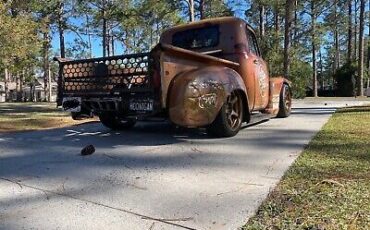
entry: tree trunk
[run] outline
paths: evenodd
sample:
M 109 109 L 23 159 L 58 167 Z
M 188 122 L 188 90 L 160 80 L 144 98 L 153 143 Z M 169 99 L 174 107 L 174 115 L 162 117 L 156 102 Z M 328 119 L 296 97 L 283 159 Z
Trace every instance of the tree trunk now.
M 352 0 L 348 0 L 347 2 L 348 6 L 348 36 L 347 53 L 347 62 L 350 63 L 352 62 L 352 52 L 353 54 L 352 47 L 353 32 L 352 17 Z
M 316 46 L 315 42 L 312 42 L 312 56 L 313 62 L 312 60 L 313 76 L 313 95 L 314 97 L 318 97 L 318 87 L 317 80 L 318 82 L 317 76 L 317 72 L 316 55 Z M 312 37 L 314 38 L 315 36 L 313 35 Z
M 18 71 L 15 76 L 16 90 L 16 101 L 19 102 L 21 101 L 20 96 L 20 75 Z
M 280 31 L 279 24 L 279 10 L 278 1 L 275 1 L 274 10 L 274 23 L 275 35 L 278 39 L 279 35 L 279 29 Z
M 64 35 L 65 21 L 63 16 L 64 14 L 64 3 L 65 2 L 61 1 L 59 3 L 58 21 L 59 38 L 60 46 L 60 52 L 61 58 L 65 58 L 65 42 Z
M 114 39 L 113 32 L 110 33 L 112 33 L 111 36 L 111 53 L 113 57 L 115 54 L 115 43 Z
M 284 49 L 284 73 L 285 77 L 289 77 L 291 59 L 290 55 L 291 39 L 291 29 L 293 17 L 293 12 L 294 0 L 286 0 L 286 6 L 285 11 L 286 9 L 285 16 L 285 30 Z
M 46 18 L 46 24 L 43 33 L 43 68 L 44 76 L 43 74 L 44 82 L 44 96 L 46 100 L 48 100 L 47 98 L 48 92 L 48 88 L 49 70 L 49 50 L 50 44 L 49 27 L 48 23 L 49 23 L 48 15 Z
M 334 30 L 334 37 L 335 49 L 334 72 L 335 73 L 339 67 L 340 63 L 339 39 L 338 25 L 339 24 L 335 23 Z M 337 4 L 338 4 L 337 0 L 335 0 L 334 3 L 334 20 L 336 23 L 338 19 L 337 10 Z
M 187 0 L 189 7 L 189 18 L 190 22 L 194 22 L 195 18 L 194 7 L 194 0 Z
M 86 29 L 86 33 L 88 36 L 88 43 L 89 53 L 89 57 L 92 58 L 92 43 L 90 29 L 89 15 L 87 14 L 85 15 L 86 19 L 86 26 L 85 31 Z
M 112 52 L 113 54 L 111 44 L 112 43 L 111 28 L 110 24 L 107 21 L 107 25 L 106 40 L 106 49 L 107 55 L 108 57 L 112 56 Z
M 337 28 L 337 26 L 336 26 L 334 35 L 335 39 L 334 38 L 335 42 L 335 73 L 338 68 L 339 68 L 340 64 L 340 52 L 339 47 L 340 49 L 339 45 L 340 47 L 339 40 L 339 34 Z
M 205 11 L 204 0 L 200 0 L 199 3 L 199 7 L 200 17 L 201 21 L 203 19 L 205 19 Z
M 103 15 L 103 23 L 102 38 L 103 40 L 102 39 L 103 53 L 103 57 L 106 57 L 107 55 L 107 20 L 105 18 L 105 10 L 103 13 L 104 17 Z
M 24 84 L 25 74 L 26 72 L 23 68 L 22 73 L 20 76 L 20 89 L 19 87 L 20 93 L 20 99 L 21 101 L 25 101 L 24 92 L 23 87 L 24 89 Z
M 107 21 L 107 15 L 106 8 L 105 8 L 107 4 L 106 5 L 106 0 L 103 0 L 102 3 L 101 11 L 102 19 L 102 39 L 103 57 L 107 57 L 105 56 L 109 55 L 109 49 L 107 53 L 107 48 L 109 43 L 107 37 L 108 28 Z
M 356 13 L 358 8 L 358 0 L 353 1 L 355 2 L 355 9 L 354 13 L 355 11 L 354 18 L 354 35 L 353 33 L 354 41 L 354 45 L 353 54 L 354 52 L 353 56 L 355 60 L 358 56 L 357 54 L 358 48 L 357 40 L 358 34 L 358 18 Z
M 298 31 L 297 26 L 298 28 L 298 0 L 295 0 L 294 5 L 294 23 L 293 32 L 294 30 L 293 35 L 294 33 L 292 40 L 293 45 L 297 44 L 296 43 L 296 40 Z
M 370 74 L 370 21 L 369 19 L 368 30 L 368 39 L 367 46 L 368 50 L 367 57 L 367 64 L 368 72 L 367 87 L 365 88 L 369 88 Z M 370 0 L 368 5 L 369 9 L 369 13 L 370 11 Z
M 34 102 L 34 89 L 33 91 L 34 87 L 34 83 L 32 81 L 30 84 L 30 101 L 33 102 Z
M 358 38 L 359 44 L 359 49 L 358 54 L 359 52 L 358 66 L 358 70 L 357 89 L 357 95 L 360 96 L 364 96 L 363 84 L 364 72 L 364 33 L 365 21 L 364 23 L 365 15 L 364 17 L 365 9 L 365 0 L 360 0 L 360 15 L 359 36 L 359 40 Z
M 274 21 L 273 25 L 274 29 L 273 36 L 273 45 L 274 49 L 279 49 L 280 47 L 280 42 L 281 44 L 280 37 L 280 23 L 279 25 L 280 18 L 279 14 L 280 12 L 279 5 L 279 1 L 277 0 L 275 0 L 273 6 L 273 19 Z M 271 65 L 270 68 L 271 69 L 275 68 Z
M 323 66 L 323 62 L 322 51 L 323 50 L 319 49 L 319 59 L 320 67 L 319 65 L 320 69 L 321 83 L 321 87 L 324 88 L 326 86 L 325 81 L 324 77 L 323 79 L 324 74 L 322 73 L 324 73 Z
M 9 93 L 8 83 L 9 79 L 9 75 L 8 68 L 5 68 L 4 71 L 4 87 L 5 97 L 5 101 L 8 101 Z
M 51 74 L 51 70 L 49 65 L 48 74 L 48 86 L 49 84 L 48 91 L 48 101 L 51 102 L 52 100 L 52 87 Z
M 261 4 L 260 3 L 259 10 L 259 15 L 260 21 L 259 19 L 260 35 L 261 39 L 263 39 L 265 35 L 265 23 L 264 18 L 265 20 L 265 6 Z
M 312 62 L 313 76 L 312 83 L 313 95 L 314 97 L 318 97 L 317 78 L 317 73 L 316 54 L 316 49 L 317 51 L 316 44 L 316 21 L 315 4 L 313 0 L 311 2 L 311 34 L 312 52 Z
M 154 43 L 154 31 L 152 25 L 149 29 L 150 31 L 149 35 L 150 33 L 149 40 L 150 38 L 149 46 L 145 49 L 150 50 Z

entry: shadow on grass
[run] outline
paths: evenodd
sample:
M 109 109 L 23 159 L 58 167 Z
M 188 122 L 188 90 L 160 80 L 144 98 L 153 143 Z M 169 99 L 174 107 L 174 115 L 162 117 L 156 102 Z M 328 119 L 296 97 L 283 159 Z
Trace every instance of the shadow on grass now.
M 64 112 L 60 109 L 56 108 L 56 103 L 55 105 L 51 103 L 0 103 L 0 112 L 3 113 L 9 114 L 20 113 L 47 113 Z

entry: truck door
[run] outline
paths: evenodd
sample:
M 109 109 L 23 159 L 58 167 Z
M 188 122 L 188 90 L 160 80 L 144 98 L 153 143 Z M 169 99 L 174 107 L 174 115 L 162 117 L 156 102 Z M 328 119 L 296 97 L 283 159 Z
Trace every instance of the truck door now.
M 255 35 L 255 34 L 247 28 L 247 35 L 249 51 L 249 57 L 251 60 L 252 64 L 254 71 L 254 79 L 255 77 L 254 86 L 254 110 L 261 110 L 267 107 L 269 98 L 269 78 L 268 73 L 267 66 L 264 60 L 262 59 Z

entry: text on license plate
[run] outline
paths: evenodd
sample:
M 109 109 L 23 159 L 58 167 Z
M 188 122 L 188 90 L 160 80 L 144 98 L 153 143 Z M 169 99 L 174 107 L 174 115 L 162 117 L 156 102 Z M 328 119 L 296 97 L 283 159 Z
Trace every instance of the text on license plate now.
M 129 109 L 132 111 L 153 111 L 153 100 L 131 100 L 129 105 Z

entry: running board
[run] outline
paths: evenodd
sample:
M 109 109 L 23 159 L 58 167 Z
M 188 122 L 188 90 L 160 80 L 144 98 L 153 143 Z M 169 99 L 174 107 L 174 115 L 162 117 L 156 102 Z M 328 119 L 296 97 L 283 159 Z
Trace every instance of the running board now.
M 251 114 L 251 119 L 249 123 L 246 125 L 249 126 L 254 125 L 259 123 L 264 122 L 272 118 L 271 114 L 255 113 L 256 114 Z

